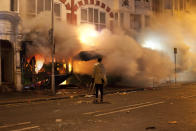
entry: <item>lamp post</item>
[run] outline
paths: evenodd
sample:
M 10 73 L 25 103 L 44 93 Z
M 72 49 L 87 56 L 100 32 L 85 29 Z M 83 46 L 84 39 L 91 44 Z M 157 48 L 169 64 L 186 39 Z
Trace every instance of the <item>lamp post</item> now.
M 49 37 L 51 37 L 52 51 L 52 68 L 51 83 L 51 89 L 53 94 L 55 94 L 55 76 L 54 72 L 55 74 L 54 69 L 54 62 L 55 50 L 54 35 L 54 0 L 50 1 L 52 2 L 51 5 L 52 5 L 51 8 L 52 6 L 51 11 L 51 36 Z
M 176 83 L 176 60 L 177 48 L 174 48 L 174 54 L 175 66 L 175 85 Z

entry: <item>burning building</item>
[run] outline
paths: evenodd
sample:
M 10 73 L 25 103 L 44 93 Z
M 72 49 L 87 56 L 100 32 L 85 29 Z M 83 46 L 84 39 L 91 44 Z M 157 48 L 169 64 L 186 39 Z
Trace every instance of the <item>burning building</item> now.
M 54 7 L 55 17 L 57 21 L 68 23 L 75 25 L 87 24 L 91 24 L 95 25 L 96 30 L 101 30 L 105 28 L 112 30 L 117 26 L 121 27 L 128 32 L 135 32 L 139 31 L 146 26 L 149 21 L 150 16 L 152 15 L 151 10 L 151 0 L 147 1 L 121 0 L 59 0 L 54 0 Z M 2 0 L 0 6 L 0 17 L 1 35 L 0 33 L 1 42 L 0 40 L 1 46 L 0 81 L 0 85 L 6 84 L 14 86 L 18 90 L 22 90 L 21 77 L 21 63 L 23 60 L 20 56 L 21 51 L 24 40 L 18 39 L 22 37 L 19 31 L 19 27 L 23 21 L 24 24 L 25 20 L 23 19 L 32 19 L 38 16 L 41 12 L 51 11 L 51 0 L 12 0 L 8 1 L 6 0 Z M 40 62 L 37 55 L 37 63 L 35 63 L 35 72 L 39 72 L 39 71 L 43 65 L 43 58 Z M 28 40 L 25 36 L 25 41 L 29 41 Z
M 162 46 L 158 46 L 157 42 L 153 42 L 152 38 L 156 37 L 155 40 L 159 37 L 154 36 L 144 40 L 148 46 L 143 46 L 135 40 L 137 34 L 140 38 L 139 34 L 150 27 L 151 18 L 156 8 L 160 8 L 163 6 L 158 2 L 147 0 L 65 0 L 55 0 L 54 3 L 55 23 L 54 27 L 55 55 L 55 72 L 62 74 L 74 72 L 81 73 L 90 73 L 90 69 L 92 68 L 93 62 L 84 63 L 80 60 L 86 61 L 90 60 L 98 55 L 104 56 L 104 63 L 108 72 L 113 75 L 119 75 L 124 77 L 128 81 L 133 80 L 130 82 L 141 81 L 137 83 L 145 83 L 150 79 L 156 78 L 160 80 L 168 78 L 172 74 L 171 70 L 173 70 L 173 63 L 170 57 L 156 48 L 163 48 Z M 1 64 L 1 80 L 9 79 L 10 83 L 14 83 L 17 90 L 21 90 L 21 69 L 23 78 L 29 78 L 23 73 L 25 69 L 27 73 L 29 70 L 32 75 L 31 76 L 30 81 L 37 81 L 36 75 L 44 74 L 51 77 L 51 72 L 46 70 L 51 69 L 49 63 L 51 63 L 51 44 L 50 40 L 51 26 L 51 0 L 10 0 L 12 1 L 3 0 L 0 6 L 0 10 L 6 10 L 10 12 L 2 11 L 1 18 L 3 24 L 1 42 L 2 48 L 6 48 L 4 52 L 5 55 L 10 57 L 7 63 L 11 63 L 11 67 L 5 69 L 5 64 Z M 18 32 L 19 28 L 23 35 L 22 40 L 17 38 L 20 36 Z M 11 29 L 13 29 L 13 34 L 9 34 Z M 19 19 L 21 19 L 21 23 L 18 27 Z M 12 80 L 6 76 L 13 76 Z M 21 58 L 18 52 L 21 51 Z M 1 63 L 5 63 L 3 59 L 2 59 Z M 65 80 L 63 84 L 68 83 Z M 42 80 L 46 80 L 44 76 Z M 9 29 L 7 34 L 6 29 Z M 12 45 L 8 43 L 13 43 L 13 48 Z M 76 60 L 73 63 L 73 58 Z M 5 56 L 1 54 L 2 58 Z M 174 32 L 170 35 L 173 36 Z M 7 12 L 7 18 L 5 16 Z M 161 30 L 161 26 L 158 26 Z

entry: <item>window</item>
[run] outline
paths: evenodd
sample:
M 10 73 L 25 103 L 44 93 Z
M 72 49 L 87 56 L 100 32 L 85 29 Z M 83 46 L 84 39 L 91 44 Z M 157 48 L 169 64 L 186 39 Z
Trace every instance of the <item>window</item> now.
M 23 2 L 21 2 L 22 0 L 11 0 L 11 2 L 15 3 L 15 1 L 19 1 L 21 3 L 19 3 L 19 7 L 18 4 L 11 5 L 12 8 L 14 9 L 15 8 L 18 6 L 20 12 L 20 13 L 24 13 L 24 10 L 27 11 L 27 12 L 30 17 L 34 16 L 33 17 L 40 13 L 44 11 L 50 11 L 51 9 L 51 5 L 52 1 L 50 0 L 24 0 L 25 1 L 26 1 L 23 5 Z M 58 18 L 58 20 L 61 15 L 61 3 L 57 2 L 55 2 L 54 5 L 54 13 Z M 13 6 L 15 6 L 16 6 L 16 7 L 12 7 Z
M 33 14 L 37 12 L 35 12 L 36 10 L 36 1 L 34 0 L 27 0 L 27 8 L 26 8 L 28 13 L 33 13 Z
M 120 13 L 120 26 L 123 27 L 124 25 L 124 14 L 122 13 Z
M 93 8 L 88 8 L 88 16 L 89 20 L 87 21 L 92 22 L 93 22 Z
M 45 10 L 46 10 L 50 11 L 51 9 L 51 0 L 45 0 Z
M 105 17 L 105 13 L 104 12 L 100 12 L 100 23 L 105 24 L 106 22 Z
M 106 27 L 106 13 L 104 12 L 100 12 L 98 9 L 94 8 L 82 8 L 81 11 L 81 24 L 88 23 L 93 24 L 95 25 L 97 30 L 100 30 Z
M 54 14 L 58 17 L 60 17 L 60 4 L 56 3 L 54 3 Z
M 141 23 L 141 16 L 139 15 L 134 15 L 134 29 L 138 31 L 140 31 L 142 26 Z
M 175 0 L 175 9 L 178 10 L 178 0 Z
M 11 8 L 10 6 L 11 11 L 18 11 L 18 0 L 11 0 Z
M 150 16 L 145 16 L 145 27 L 149 27 L 150 25 Z
M 106 19 L 106 14 L 104 12 L 100 12 L 100 30 L 104 29 L 106 27 L 105 23 L 106 25 L 106 21 L 105 17 Z
M 184 1 L 182 0 L 180 0 L 180 10 L 183 10 L 184 8 Z
M 37 13 L 39 13 L 43 11 L 44 11 L 44 0 L 38 0 L 37 3 Z
M 81 9 L 81 21 L 87 21 L 87 9 Z
M 172 1 L 170 0 L 165 0 L 165 9 L 172 9 Z
M 115 13 L 115 21 L 118 21 L 118 13 Z
M 130 28 L 133 29 L 134 27 L 134 15 L 132 14 L 130 14 Z
M 98 9 L 94 9 L 94 22 L 97 23 L 98 23 Z

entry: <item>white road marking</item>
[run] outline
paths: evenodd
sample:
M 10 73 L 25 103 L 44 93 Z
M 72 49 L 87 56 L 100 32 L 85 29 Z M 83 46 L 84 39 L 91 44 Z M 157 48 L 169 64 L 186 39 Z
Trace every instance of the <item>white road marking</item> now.
M 124 106 L 111 109 L 108 110 L 117 110 L 122 108 L 131 107 L 142 105 L 154 102 L 155 101 L 151 101 L 149 102 L 145 102 L 131 105 Z M 106 110 L 101 110 L 97 111 L 84 113 L 84 115 L 90 115 L 100 112 L 104 112 Z
M 128 108 L 120 110 L 118 110 L 110 112 L 100 114 L 94 115 L 97 117 L 111 114 L 122 112 L 128 111 L 132 110 L 146 107 L 160 104 L 165 103 L 164 101 L 160 101 L 160 102 L 153 103 L 139 106 L 135 107 Z
M 196 97 L 196 95 L 192 95 L 194 96 L 182 96 L 183 99 L 186 99 Z
M 2 128 L 6 128 L 11 127 L 23 125 L 31 124 L 31 122 L 24 122 L 22 123 L 12 124 L 1 126 L 0 125 L 0 130 Z
M 10 130 L 13 131 L 23 131 L 33 129 L 41 127 L 39 126 L 32 126 L 33 127 L 20 128 L 22 129 Z

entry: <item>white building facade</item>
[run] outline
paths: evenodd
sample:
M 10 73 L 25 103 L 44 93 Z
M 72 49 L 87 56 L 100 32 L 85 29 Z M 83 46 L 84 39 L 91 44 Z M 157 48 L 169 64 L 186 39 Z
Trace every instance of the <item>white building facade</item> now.
M 108 28 L 112 30 L 113 28 L 114 27 L 119 26 L 127 30 L 134 30 L 138 31 L 145 27 L 149 22 L 150 16 L 152 16 L 152 0 L 54 0 L 54 8 L 55 14 L 60 20 L 71 23 L 71 24 L 78 25 L 84 23 L 88 23 L 93 24 L 96 26 L 97 30 L 101 30 L 103 28 Z M 51 0 L 11 0 L 13 4 L 10 5 L 12 9 L 20 14 L 23 7 L 24 7 L 24 3 L 28 13 L 34 16 L 38 15 L 40 12 L 45 11 L 50 11 L 51 9 Z
M 2 90 L 4 86 L 8 86 L 13 87 L 18 90 L 22 90 L 21 77 L 20 58 L 20 35 L 18 31 L 19 24 L 20 22 L 20 18 L 18 14 L 10 11 L 11 9 L 11 1 L 7 1 L 3 0 L 5 1 L 1 1 L 0 8 L 0 90 Z

